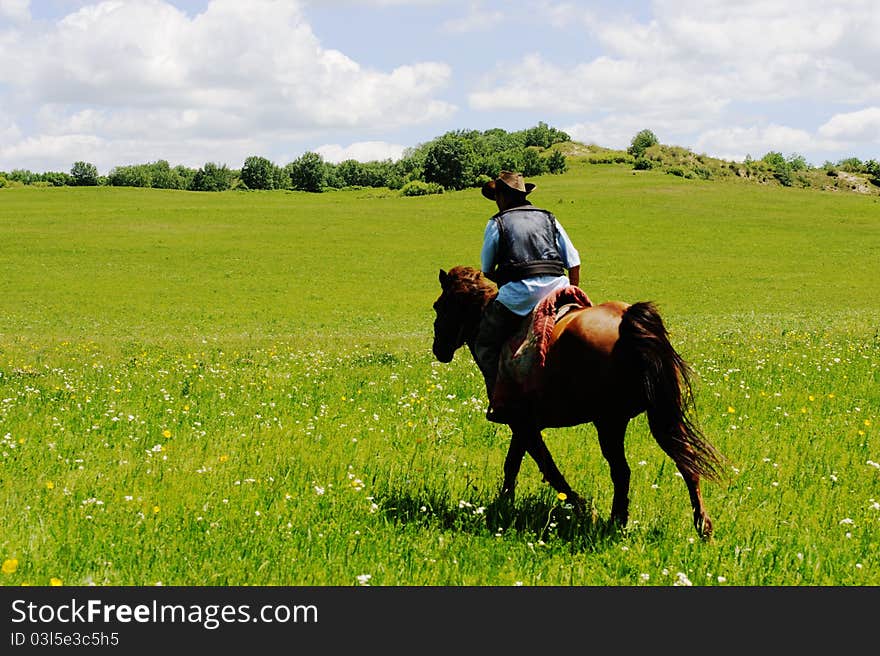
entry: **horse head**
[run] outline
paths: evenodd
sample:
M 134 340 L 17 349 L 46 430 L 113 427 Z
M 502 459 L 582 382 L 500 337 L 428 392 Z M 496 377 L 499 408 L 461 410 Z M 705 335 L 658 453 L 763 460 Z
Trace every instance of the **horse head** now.
M 439 273 L 439 280 L 442 292 L 433 305 L 436 316 L 434 323 L 433 353 L 437 360 L 444 363 L 450 362 L 457 350 L 475 336 L 483 309 L 496 292 L 495 287 L 476 269 L 459 266 L 451 269 L 447 272 L 441 269 Z

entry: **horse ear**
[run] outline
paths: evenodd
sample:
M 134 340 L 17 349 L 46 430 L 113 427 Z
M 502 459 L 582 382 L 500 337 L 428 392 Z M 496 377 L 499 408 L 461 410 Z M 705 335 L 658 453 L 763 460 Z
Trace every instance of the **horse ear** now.
M 449 281 L 449 276 L 447 272 L 440 268 L 439 275 L 439 280 L 441 287 L 445 288 Z

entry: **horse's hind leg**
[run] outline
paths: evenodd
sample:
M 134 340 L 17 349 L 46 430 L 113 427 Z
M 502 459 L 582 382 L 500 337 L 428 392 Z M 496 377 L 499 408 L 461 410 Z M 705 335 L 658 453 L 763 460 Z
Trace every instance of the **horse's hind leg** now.
M 655 431 L 652 426 L 652 432 L 661 447 L 674 462 L 686 485 L 688 491 L 693 512 L 693 524 L 699 536 L 705 540 L 711 538 L 713 527 L 711 520 L 708 515 L 703 501 L 700 489 L 700 474 L 695 472 L 687 464 L 688 460 L 686 456 L 692 448 L 690 445 L 676 445 L 668 433 L 661 431 Z
M 693 511 L 693 522 L 696 530 L 700 537 L 706 540 L 710 539 L 712 535 L 713 527 L 711 520 L 707 514 L 700 490 L 700 478 L 698 474 L 688 473 L 684 467 L 678 466 L 679 471 L 683 478 L 687 487 Z
M 611 520 L 624 528 L 628 522 L 629 494 L 631 471 L 625 455 L 624 444 L 624 439 L 629 419 L 625 417 L 599 420 L 594 422 L 597 429 L 599 442 L 602 453 L 609 465 L 614 491 L 611 512 Z

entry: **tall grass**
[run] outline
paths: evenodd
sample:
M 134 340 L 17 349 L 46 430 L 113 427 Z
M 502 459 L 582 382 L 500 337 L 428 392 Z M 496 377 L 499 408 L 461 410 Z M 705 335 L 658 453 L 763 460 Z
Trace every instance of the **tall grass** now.
M 677 347 L 695 370 L 698 419 L 705 433 L 731 461 L 727 481 L 703 486 L 717 536 L 708 545 L 695 538 L 685 487 L 639 417 L 630 424 L 626 450 L 633 470 L 630 526 L 620 533 L 607 526 L 612 486 L 591 425 L 545 432 L 557 463 L 575 489 L 591 499 L 597 518 L 579 519 L 548 488 L 532 462 L 525 462 L 514 509 L 495 505 L 508 436 L 505 428 L 486 423 L 479 374 L 465 351 L 447 366 L 431 360 L 430 341 L 438 268 L 478 263 L 479 240 L 492 207 L 475 190 L 414 199 L 376 190 L 315 194 L 277 192 L 208 194 L 121 189 L 13 189 L 0 192 L 0 525 L 1 584 L 198 585 L 875 585 L 880 582 L 880 439 L 878 435 L 878 297 L 880 228 L 878 199 L 631 173 L 626 167 L 582 165 L 563 175 L 540 178 L 533 200 L 556 213 L 582 253 L 582 286 L 594 300 L 657 301 Z

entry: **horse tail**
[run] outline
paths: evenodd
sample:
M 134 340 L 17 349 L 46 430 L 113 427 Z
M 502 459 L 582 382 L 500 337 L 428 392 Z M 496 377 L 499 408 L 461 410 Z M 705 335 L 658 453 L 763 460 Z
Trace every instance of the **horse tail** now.
M 623 315 L 619 330 L 621 347 L 638 371 L 643 395 L 647 402 L 647 414 L 650 430 L 660 446 L 674 461 L 682 473 L 692 478 L 703 477 L 713 481 L 721 478 L 722 457 L 705 437 L 692 418 L 695 411 L 690 368 L 670 343 L 667 330 L 654 304 L 650 302 L 639 302 L 629 306 Z

